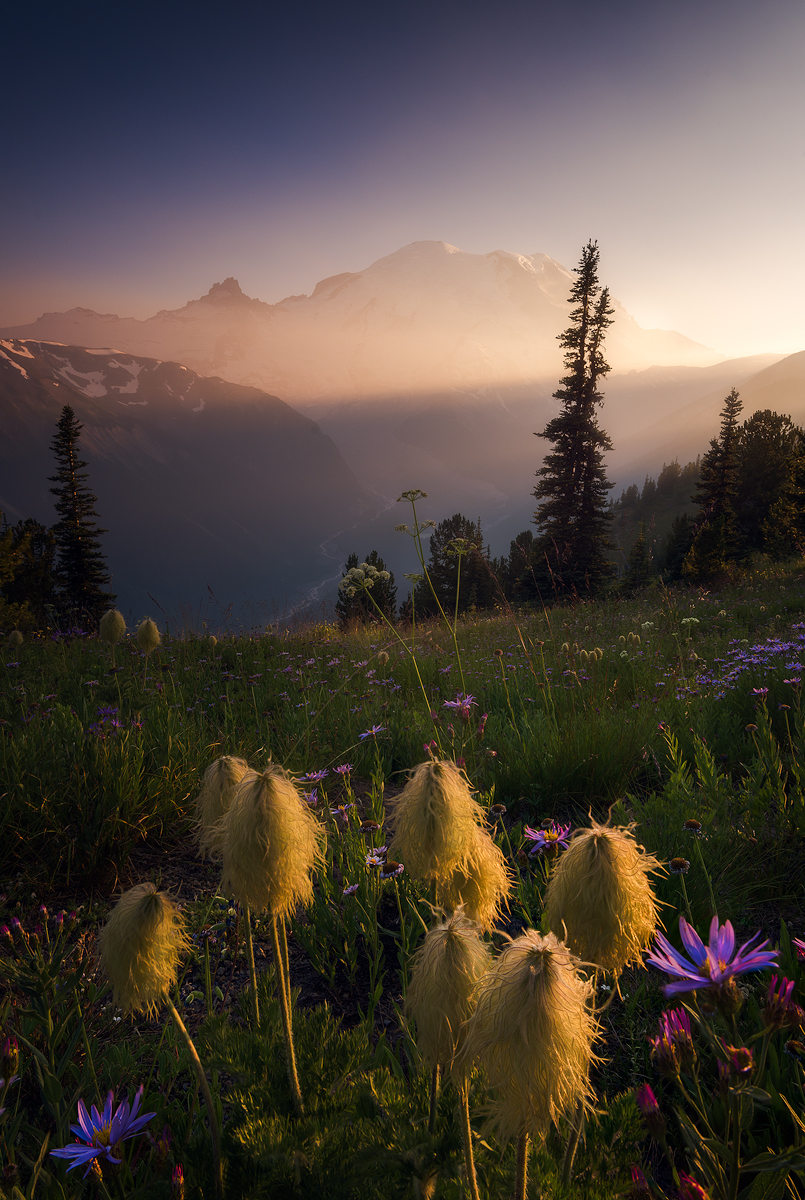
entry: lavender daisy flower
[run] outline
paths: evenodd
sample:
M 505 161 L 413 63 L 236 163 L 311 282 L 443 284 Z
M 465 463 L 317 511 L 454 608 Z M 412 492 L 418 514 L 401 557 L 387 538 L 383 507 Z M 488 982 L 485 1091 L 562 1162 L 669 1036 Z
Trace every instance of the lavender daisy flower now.
M 734 976 L 776 965 L 777 950 L 767 950 L 768 940 L 756 945 L 757 939 L 761 936 L 759 932 L 735 952 L 735 933 L 730 921 L 720 927 L 717 915 L 712 918 L 707 948 L 693 928 L 681 915 L 679 923 L 680 935 L 691 960 L 678 953 L 661 932 L 654 935 L 658 950 L 646 956 L 648 962 L 676 978 L 664 988 L 665 995 L 669 996 L 702 988 L 722 990 Z
M 298 777 L 298 782 L 317 783 L 325 779 L 329 773 L 328 769 L 320 769 Z
M 377 734 L 385 729 L 385 726 L 379 725 L 373 725 L 370 729 L 360 734 L 360 741 L 370 737 L 376 737 Z
M 524 837 L 532 843 L 529 855 L 542 854 L 548 851 L 554 851 L 567 848 L 571 827 L 571 823 L 561 827 L 552 821 L 547 828 L 536 830 L 526 826 L 524 830 Z
M 113 1113 L 114 1094 L 110 1089 L 102 1114 L 94 1105 L 89 1115 L 82 1099 L 78 1101 L 78 1125 L 71 1125 L 71 1130 L 78 1136 L 74 1144 L 50 1151 L 51 1155 L 72 1160 L 68 1171 L 79 1165 L 87 1165 L 86 1178 L 93 1162 L 101 1157 L 118 1166 L 123 1160 L 114 1156 L 114 1152 L 118 1150 L 120 1142 L 136 1136 L 156 1114 L 152 1113 L 137 1116 L 144 1090 L 141 1084 L 130 1109 L 128 1101 L 121 1103 Z

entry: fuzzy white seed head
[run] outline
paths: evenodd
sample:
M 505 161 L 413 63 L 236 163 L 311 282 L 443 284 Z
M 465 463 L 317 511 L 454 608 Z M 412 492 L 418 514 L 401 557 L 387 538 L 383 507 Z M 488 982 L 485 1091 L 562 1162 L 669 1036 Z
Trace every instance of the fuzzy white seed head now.
M 9 633 L 7 640 L 9 645 L 13 647 L 18 647 L 22 645 L 24 640 L 23 635 L 19 630 L 14 630 Z
M 511 890 L 511 881 L 504 855 L 486 830 L 477 827 L 466 860 L 452 870 L 447 876 L 436 878 L 436 903 L 449 912 L 456 911 L 461 905 L 466 916 L 486 930 L 492 930 L 499 916 L 501 905 Z
M 490 966 L 491 948 L 481 939 L 479 928 L 459 910 L 447 920 L 430 930 L 412 960 L 410 981 L 406 998 L 406 1012 L 415 1019 L 417 1028 L 417 1046 L 425 1062 L 430 1066 L 448 1067 L 452 1064 L 463 1039 L 462 1028 L 474 1009 L 473 994 L 478 981 Z
M 152 883 L 142 883 L 124 893 L 112 911 L 98 938 L 99 963 L 113 985 L 114 1002 L 126 1013 L 142 1011 L 153 1012 L 175 982 L 180 955 L 188 945 L 183 919 L 177 907 L 165 893 L 159 893 Z
M 136 638 L 140 648 L 147 656 L 157 649 L 161 642 L 161 637 L 158 629 L 154 621 L 150 618 L 145 618 L 140 624 L 137 630 Z
M 571 1114 L 580 1102 L 587 1107 L 593 1098 L 588 1076 L 598 1027 L 589 1007 L 593 986 L 579 974 L 575 957 L 551 934 L 543 936 L 530 929 L 508 945 L 479 982 L 475 995 L 475 1011 L 468 1023 L 462 1057 L 468 1064 L 476 1060 L 483 1068 L 495 1096 L 489 1106 L 490 1122 L 505 1141 L 525 1131 L 535 1138 L 544 1134 L 551 1123 Z
M 240 758 L 228 755 L 217 759 L 207 768 L 203 778 L 201 789 L 194 803 L 196 819 L 196 839 L 202 852 L 210 857 L 220 859 L 223 854 L 223 819 L 231 804 L 238 786 L 249 771 L 247 762 Z
M 242 904 L 247 904 L 255 912 L 267 912 L 282 919 L 300 904 L 308 904 L 313 896 L 312 873 L 323 861 L 325 834 L 323 827 L 313 815 L 293 782 L 280 767 L 272 765 L 262 774 L 248 773 L 241 781 L 222 823 L 223 877 L 222 886 Z
M 483 810 L 472 795 L 466 775 L 451 761 L 435 760 L 420 764 L 413 771 L 404 789 L 394 802 L 392 817 L 394 833 L 389 849 L 390 856 L 403 863 L 411 876 L 416 879 L 446 884 L 456 868 L 466 867 L 477 844 L 477 835 L 484 818 Z
M 629 963 L 638 962 L 658 926 L 658 904 L 649 877 L 662 869 L 660 862 L 636 843 L 631 827 L 614 827 L 593 822 L 591 828 L 578 831 L 553 869 L 546 892 L 545 907 L 550 929 L 558 936 L 565 938 L 570 949 L 582 959 L 616 975 Z
M 126 632 L 125 618 L 117 609 L 110 609 L 102 615 L 99 624 L 99 637 L 106 644 L 113 646 L 121 640 Z

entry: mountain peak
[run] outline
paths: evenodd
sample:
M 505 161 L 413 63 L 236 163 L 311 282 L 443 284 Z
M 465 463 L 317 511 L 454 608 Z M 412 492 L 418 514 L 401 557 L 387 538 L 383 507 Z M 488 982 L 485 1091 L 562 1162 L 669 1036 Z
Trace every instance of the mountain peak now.
M 252 299 L 244 294 L 237 280 L 233 277 L 228 277 L 221 283 L 215 283 L 206 295 L 200 298 L 200 302 L 206 302 L 215 304 L 250 303 Z

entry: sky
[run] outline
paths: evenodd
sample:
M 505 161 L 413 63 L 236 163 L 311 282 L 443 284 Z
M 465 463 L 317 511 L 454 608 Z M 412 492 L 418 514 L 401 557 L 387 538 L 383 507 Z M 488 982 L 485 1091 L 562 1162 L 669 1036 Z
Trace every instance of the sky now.
M 546 253 L 572 268 L 589 237 L 600 243 L 600 278 L 644 327 L 673 328 L 728 355 L 805 350 L 805 237 L 805 3 L 797 0 L 561 0 L 374 3 L 216 4 L 58 5 L 18 5 L 3 21 L 8 66 L 1 80 L 6 168 L 0 194 L 0 326 L 29 323 L 42 313 L 79 306 L 141 318 L 182 305 L 231 275 L 248 294 L 269 302 L 312 291 L 318 279 L 359 269 L 415 240 L 443 240 L 471 252 Z

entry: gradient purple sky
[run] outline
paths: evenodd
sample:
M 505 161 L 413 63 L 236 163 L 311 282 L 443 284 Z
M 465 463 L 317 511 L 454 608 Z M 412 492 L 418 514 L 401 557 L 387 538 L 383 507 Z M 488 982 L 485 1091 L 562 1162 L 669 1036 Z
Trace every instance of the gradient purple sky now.
M 81 306 L 140 317 L 182 305 L 228 275 L 236 275 L 245 291 L 269 302 L 307 291 L 326 276 L 363 267 L 413 240 L 441 239 L 473 252 L 544 252 L 572 267 L 589 236 L 600 241 L 602 279 L 643 325 L 675 328 L 728 354 L 805 349 L 805 238 L 805 5 L 799 0 L 654 0 L 489 2 L 316 5 L 243 4 L 19 5 L 3 19 L 7 64 L 2 80 L 6 170 L 0 198 L 0 325 L 29 322 L 45 311 Z

